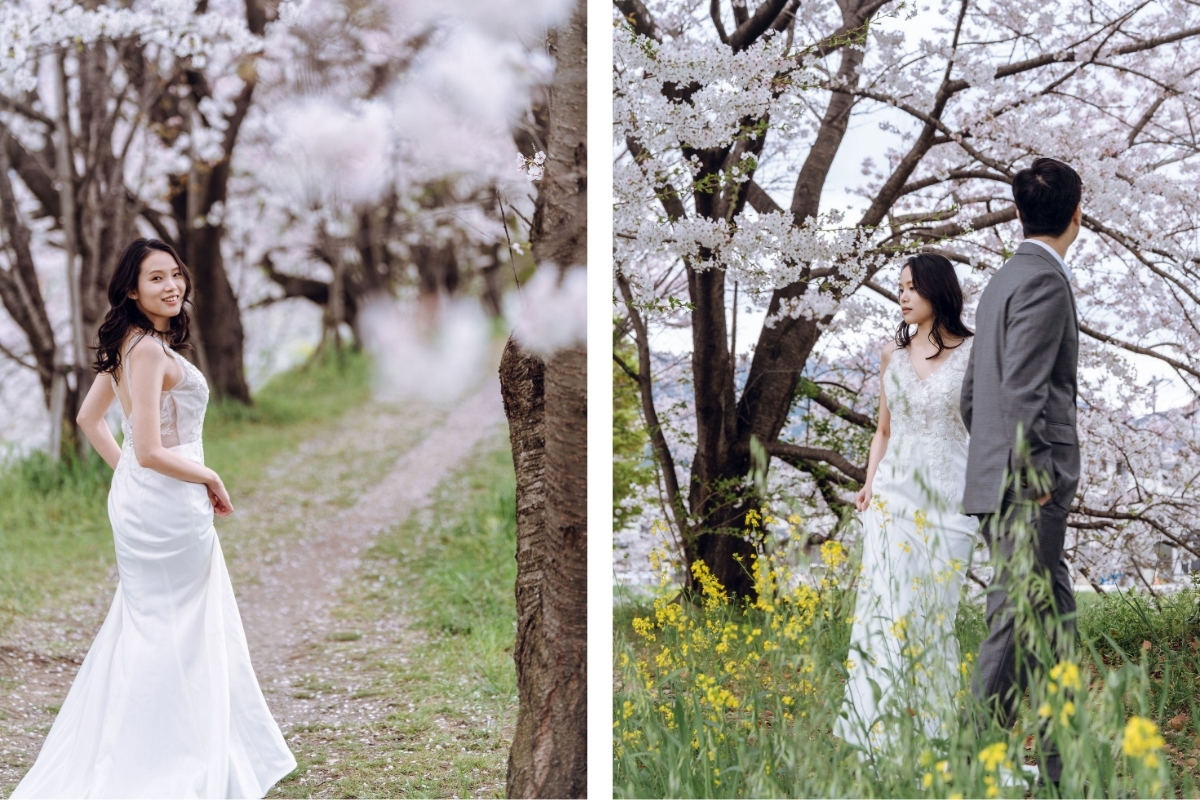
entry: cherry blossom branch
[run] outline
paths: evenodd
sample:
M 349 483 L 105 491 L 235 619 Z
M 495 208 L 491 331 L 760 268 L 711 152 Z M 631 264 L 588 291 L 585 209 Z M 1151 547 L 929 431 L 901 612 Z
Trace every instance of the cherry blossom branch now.
M 841 403 L 825 392 L 822 391 L 811 397 L 812 401 L 823 407 L 835 416 L 845 420 L 863 428 L 873 430 L 876 426 L 875 420 L 863 413 L 857 411 Z
M 55 121 L 51 118 L 22 102 L 4 95 L 0 93 L 0 106 L 8 108 L 32 120 L 36 121 L 45 125 L 52 131 L 57 127 Z
M 1102 223 L 1086 214 L 1082 214 L 1083 225 L 1094 232 L 1107 236 L 1120 244 L 1123 248 L 1154 273 L 1176 286 L 1182 291 L 1195 303 L 1200 305 L 1200 298 L 1183 284 L 1177 277 L 1163 270 L 1143 255 L 1128 236 Z M 1169 255 L 1156 250 L 1150 251 L 1165 257 L 1170 257 Z
M 773 25 L 776 20 L 784 10 L 790 0 L 764 0 L 752 16 L 739 26 L 728 38 L 728 43 L 734 52 L 741 51 L 751 44 L 769 28 Z
M 721 15 L 720 0 L 710 0 L 710 15 L 716 31 L 721 42 L 725 44 L 729 44 L 729 38 L 724 26 Z
M 961 180 L 976 179 L 993 181 L 1012 185 L 1012 176 L 981 170 L 960 169 L 950 171 L 943 176 L 932 176 L 920 179 L 904 185 L 897 194 L 897 199 L 902 196 L 952 180 Z
M 674 459 L 664 435 L 662 426 L 654 402 L 648 329 L 635 303 L 629 282 L 621 272 L 616 272 L 616 281 L 629 315 L 635 334 L 635 340 L 638 356 L 638 370 L 630 375 L 639 387 L 643 415 L 664 483 L 669 507 L 676 529 L 682 540 L 686 538 L 687 527 L 687 513 L 679 487 Z
M 865 26 L 869 19 L 890 0 L 870 0 L 844 19 L 843 25 L 829 35 L 820 40 L 808 50 L 817 54 L 822 57 L 826 57 L 837 50 L 860 40 L 865 34 Z M 798 55 L 798 59 L 807 54 L 803 52 Z
M 866 481 L 866 469 L 851 462 L 838 452 L 829 449 L 803 446 L 785 442 L 776 441 L 766 445 L 767 451 L 770 455 L 794 464 L 801 462 L 825 462 L 836 468 L 851 479 L 861 485 Z
M 1097 340 L 1131 352 L 1155 358 L 1182 372 L 1186 372 L 1196 378 L 1200 379 L 1200 371 L 1188 365 L 1148 348 L 1126 342 L 1092 328 L 1085 323 L 1079 322 L 1079 331 Z
M 1156 48 L 1160 46 L 1200 35 L 1200 27 L 1194 27 L 1147 40 L 1143 42 L 1135 43 L 1116 48 L 1112 51 L 1119 55 L 1124 55 Z
M 1071 513 L 1108 520 L 1136 522 L 1144 523 L 1152 528 L 1175 545 L 1200 558 L 1200 549 L 1170 532 L 1166 527 L 1147 515 L 1134 512 L 1122 512 L 1090 508 L 1078 503 L 1071 509 Z
M 856 89 L 853 94 L 898 108 L 916 119 L 934 126 L 938 130 L 954 139 L 958 146 L 982 164 L 1011 179 L 1012 169 L 1008 166 L 983 154 L 966 142 L 965 137 L 960 133 L 956 134 L 939 119 L 891 96 L 868 89 Z
M 36 364 L 28 362 L 0 343 L 0 355 L 3 355 L 24 368 L 37 372 L 38 368 Z
M 614 0 L 614 4 L 620 11 L 624 19 L 630 23 L 636 33 L 657 42 L 661 42 L 661 33 L 650 12 L 640 0 Z
M 871 227 L 878 225 L 895 203 L 904 185 L 935 142 L 935 121 L 939 122 L 949 100 L 954 93 L 950 86 L 950 75 L 955 62 L 960 34 L 968 5 L 968 0 L 962 0 L 953 36 L 950 55 L 947 59 L 943 77 L 927 120 L 916 140 L 881 188 L 860 221 L 860 226 Z M 950 140 L 948 132 L 945 137 Z

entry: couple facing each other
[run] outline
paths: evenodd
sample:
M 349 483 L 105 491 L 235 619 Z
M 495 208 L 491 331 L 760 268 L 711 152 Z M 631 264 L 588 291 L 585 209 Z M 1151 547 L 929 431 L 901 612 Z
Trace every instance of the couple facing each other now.
M 989 545 L 996 570 L 986 595 L 988 633 L 972 669 L 971 692 L 1003 728 L 1012 728 L 1021 694 L 1041 668 L 1026 635 L 1014 625 L 1015 604 L 1030 606 L 1049 639 L 1053 659 L 1066 659 L 1073 644 L 1075 602 L 1063 550 L 1068 511 L 1078 483 L 1080 460 L 1076 424 L 1078 325 L 1065 255 L 1080 230 L 1081 178 L 1060 161 L 1042 157 L 1015 175 L 1012 192 L 1026 239 L 989 282 L 979 302 L 973 335 L 962 323 L 963 295 L 950 261 L 940 256 L 924 253 L 910 258 L 900 275 L 900 299 L 904 321 L 882 355 L 879 423 L 870 451 L 866 483 L 855 499 L 863 525 L 863 556 L 847 667 L 846 708 L 834 731 L 839 737 L 872 752 L 887 743 L 886 718 L 913 719 L 929 738 L 946 739 L 957 726 L 959 654 L 953 631 L 960 593 L 979 531 Z M 1052 742 L 1043 737 L 1042 779 L 1057 783 L 1063 767 Z M 1051 588 L 1024 596 L 1032 579 Z

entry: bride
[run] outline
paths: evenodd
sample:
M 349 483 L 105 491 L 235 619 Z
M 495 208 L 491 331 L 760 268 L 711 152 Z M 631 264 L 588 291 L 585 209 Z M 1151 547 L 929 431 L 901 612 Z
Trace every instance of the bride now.
M 955 729 L 959 663 L 954 627 L 960 592 L 976 540 L 977 521 L 960 513 L 967 454 L 967 434 L 959 410 L 960 389 L 969 354 L 971 333 L 962 322 L 963 294 L 950 261 L 938 254 L 917 254 L 901 270 L 899 299 L 903 315 L 896 337 L 883 348 L 878 428 L 871 444 L 866 481 L 855 500 L 863 524 L 862 559 L 847 667 L 846 704 L 833 733 L 872 754 L 898 740 L 898 725 L 913 725 L 928 738 L 945 738 Z
M 176 352 L 187 347 L 190 274 L 173 249 L 159 240 L 138 239 L 124 250 L 107 292 L 111 308 L 100 328 L 95 369 L 109 379 L 96 379 L 79 412 L 79 426 L 114 471 L 108 502 L 120 580 L 110 610 L 77 675 L 35 763 L 11 797 L 95 798 L 104 797 L 212 798 L 259 797 L 297 765 L 267 707 L 256 678 L 212 516 L 234 512 L 221 478 L 203 463 L 202 427 L 209 393 L 202 373 Z M 123 411 L 123 445 L 118 445 L 103 418 L 115 397 Z

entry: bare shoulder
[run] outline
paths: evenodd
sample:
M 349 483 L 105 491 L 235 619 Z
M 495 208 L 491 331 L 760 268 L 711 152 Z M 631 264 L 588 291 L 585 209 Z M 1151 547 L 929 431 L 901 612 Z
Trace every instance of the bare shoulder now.
M 889 339 L 883 346 L 881 354 L 881 365 L 883 369 L 886 369 L 897 346 L 894 339 Z
M 134 334 L 131 339 L 137 339 L 128 351 L 129 362 L 136 365 L 140 370 L 163 363 L 168 359 L 163 344 L 155 337 L 151 335 L 143 335 L 138 338 L 138 334 Z M 125 347 L 129 347 L 127 342 Z

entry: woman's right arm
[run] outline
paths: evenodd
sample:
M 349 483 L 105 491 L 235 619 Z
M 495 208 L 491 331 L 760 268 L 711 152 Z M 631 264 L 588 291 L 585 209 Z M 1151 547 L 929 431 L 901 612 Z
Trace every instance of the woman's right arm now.
M 162 385 L 170 359 L 156 340 L 147 335 L 129 351 L 126 374 L 130 376 L 131 418 L 134 436 L 134 452 L 139 465 L 182 481 L 204 484 L 207 488 L 216 513 L 222 517 L 232 513 L 233 509 L 222 481 L 215 471 L 166 448 L 161 443 L 160 417 Z
M 80 429 L 103 459 L 115 470 L 121 454 L 121 449 L 104 419 L 115 397 L 115 393 L 108 375 L 100 374 L 95 379 L 79 410 L 76 420 Z
M 887 405 L 884 376 L 895 347 L 894 342 L 889 342 L 884 347 L 881 358 L 880 393 L 879 417 L 876 431 L 871 443 L 865 484 L 855 496 L 855 506 L 860 512 L 868 509 L 872 496 L 873 480 L 880 462 L 886 452 L 890 436 L 890 413 Z

